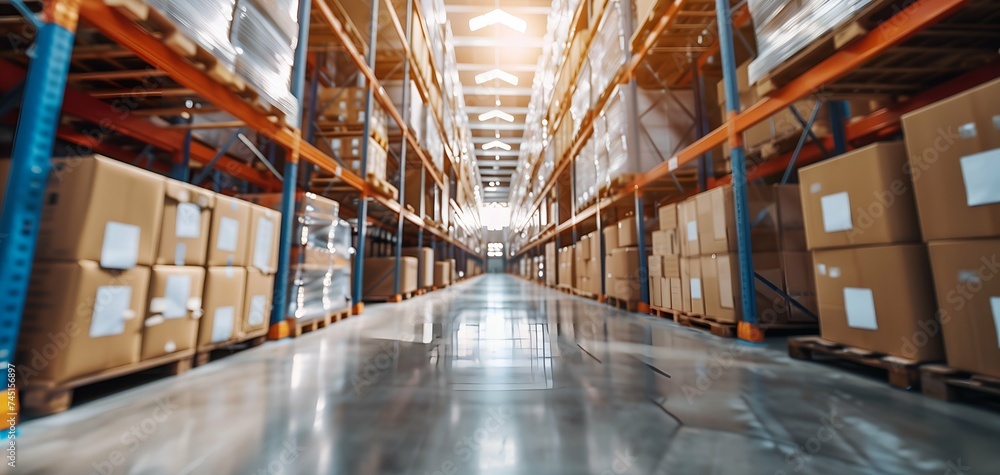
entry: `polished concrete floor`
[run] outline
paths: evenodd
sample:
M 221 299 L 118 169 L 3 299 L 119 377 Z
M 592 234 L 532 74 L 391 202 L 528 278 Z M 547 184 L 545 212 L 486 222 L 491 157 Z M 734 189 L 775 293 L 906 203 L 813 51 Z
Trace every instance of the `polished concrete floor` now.
M 365 314 L 296 340 L 270 343 L 195 370 L 76 407 L 66 413 L 22 424 L 16 473 L 61 474 L 661 474 L 921 474 L 1000 473 L 1000 412 L 931 400 L 914 393 L 891 389 L 883 382 L 818 364 L 789 360 L 778 342 L 765 347 L 750 347 L 549 290 L 509 276 L 485 276 L 404 303 L 369 306 Z

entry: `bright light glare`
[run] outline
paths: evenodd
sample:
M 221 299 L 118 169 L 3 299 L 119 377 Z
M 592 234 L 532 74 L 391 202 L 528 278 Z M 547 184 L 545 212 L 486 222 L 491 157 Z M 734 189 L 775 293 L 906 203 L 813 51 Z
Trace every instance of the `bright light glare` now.
M 492 111 L 478 115 L 479 121 L 484 122 L 496 118 L 503 120 L 507 122 L 514 122 L 514 117 L 509 114 L 499 110 L 492 110 Z
M 511 151 L 511 146 L 499 140 L 495 140 L 485 144 L 481 146 L 483 150 L 490 150 L 495 148 L 499 148 L 507 151 Z
M 475 83 L 480 84 L 493 80 L 500 80 L 508 83 L 514 86 L 518 86 L 518 77 L 500 69 L 494 69 L 480 74 L 475 77 Z
M 501 206 L 497 203 L 493 203 L 490 205 L 485 205 L 480 208 L 480 214 L 483 224 L 490 230 L 501 230 L 509 225 L 510 219 L 510 208 L 505 206 Z
M 526 32 L 527 22 L 519 17 L 512 15 L 500 9 L 495 9 L 485 14 L 472 18 L 469 22 L 470 31 L 477 31 L 483 28 L 494 25 L 499 24 L 506 26 L 520 33 Z

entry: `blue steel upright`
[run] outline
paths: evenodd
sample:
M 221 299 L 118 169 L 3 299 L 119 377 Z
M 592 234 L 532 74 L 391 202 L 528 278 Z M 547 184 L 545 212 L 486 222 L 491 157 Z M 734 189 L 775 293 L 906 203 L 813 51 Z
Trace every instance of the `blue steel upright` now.
M 641 302 L 650 305 L 649 284 L 649 276 L 648 261 L 645 250 L 646 248 L 644 228 L 645 230 L 642 193 L 637 187 L 635 192 L 635 217 L 639 259 L 639 281 Z
M 29 66 L 22 103 L 31 107 L 21 107 L 13 148 L 12 161 L 0 219 L 0 363 L 5 366 L 13 360 L 30 277 L 44 201 L 44 195 L 51 168 L 51 157 L 68 75 L 76 27 L 76 12 L 72 11 L 61 19 L 67 24 L 61 25 L 48 18 L 39 24 L 34 49 L 34 57 Z
M 298 149 L 287 153 L 285 159 L 282 189 L 281 216 L 279 244 L 278 267 L 275 277 L 272 310 L 270 318 L 270 325 L 277 325 L 284 320 L 287 309 L 288 280 L 290 268 L 291 248 L 293 241 L 293 229 L 296 217 L 296 200 L 298 164 Z M 291 92 L 300 104 L 298 111 L 296 123 L 301 125 L 305 100 L 304 94 L 311 9 L 311 0 L 299 0 L 298 20 L 299 30 L 291 82 Z
M 362 292 L 368 205 L 368 197 L 362 191 L 357 218 L 358 234 L 359 235 L 356 256 L 353 261 L 352 284 L 352 301 L 356 305 L 362 302 Z M 360 170 L 362 179 L 367 180 L 368 157 L 370 152 L 371 120 L 374 103 L 374 89 L 375 85 L 368 81 L 367 88 L 365 119 L 363 130 Z M 378 1 L 373 1 L 371 10 L 367 66 L 374 72 L 376 61 L 376 52 L 378 28 Z
M 754 270 L 753 266 L 747 191 L 747 179 L 744 149 L 741 143 L 731 143 L 731 160 L 733 192 L 735 203 L 738 249 L 740 268 L 740 280 L 742 315 L 742 321 L 753 328 L 758 326 Z M 731 116 L 740 111 L 735 57 L 734 53 L 731 14 L 728 0 L 716 0 L 717 18 L 725 93 L 727 114 Z

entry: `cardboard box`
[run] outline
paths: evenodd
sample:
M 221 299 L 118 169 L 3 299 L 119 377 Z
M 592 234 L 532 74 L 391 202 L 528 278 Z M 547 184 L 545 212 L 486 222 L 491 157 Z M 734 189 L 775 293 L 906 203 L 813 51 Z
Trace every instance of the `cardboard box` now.
M 396 295 L 395 284 L 396 257 L 367 257 L 364 261 L 363 284 L 363 297 L 368 298 L 375 298 L 390 297 Z M 399 294 L 412 292 L 417 289 L 418 258 L 413 257 L 400 257 L 399 264 L 402 270 L 400 277 Z
M 695 257 L 681 259 L 681 284 L 682 306 L 681 310 L 695 314 L 704 314 L 706 310 L 704 300 L 704 288 L 702 280 L 702 276 L 700 258 Z
M 799 175 L 807 242 L 809 250 L 837 248 L 852 246 L 917 242 L 921 240 L 910 177 L 906 174 L 907 164 L 904 146 L 899 141 L 874 144 L 800 170 Z
M 587 235 L 587 241 L 590 247 L 590 251 L 588 255 L 586 260 L 593 260 L 598 259 L 602 257 L 601 246 L 601 240 L 599 239 L 598 232 L 594 231 Z
M 664 277 L 677 278 L 681 277 L 681 261 L 683 258 L 676 256 L 662 256 L 663 275 Z
M 620 247 L 618 242 L 619 234 L 617 224 L 603 228 L 603 233 L 604 249 L 606 255 L 611 255 L 613 250 Z
M 434 283 L 434 252 L 432 248 L 426 247 L 423 248 L 412 247 L 408 248 L 403 248 L 402 256 L 415 257 L 418 259 L 418 267 L 417 286 L 421 289 L 430 288 Z
M 25 370 L 30 369 L 33 375 L 28 381 L 18 380 L 22 384 L 36 384 L 43 381 L 58 383 L 139 361 L 142 329 L 142 315 L 145 309 L 150 273 L 149 267 L 137 267 L 123 271 L 105 270 L 93 261 L 36 263 L 31 276 L 15 360 Z
M 247 266 L 258 270 L 266 274 L 273 274 L 277 271 L 279 243 L 280 237 L 281 214 L 269 208 L 249 203 L 251 211 L 247 250 L 248 254 L 245 261 Z
M 234 341 L 237 336 L 243 316 L 244 304 L 244 296 L 246 288 L 247 270 L 241 267 L 212 267 L 207 269 L 203 301 L 204 314 L 200 321 L 197 344 L 197 348 L 205 348 L 227 342 Z
M 630 302 L 639 302 L 641 299 L 641 284 L 638 278 L 620 278 L 612 277 L 609 291 L 613 297 Z
M 321 117 L 331 121 L 351 123 L 364 123 L 365 106 L 367 89 L 359 87 L 343 87 L 341 88 L 322 88 L 319 95 L 318 102 Z
M 558 277 L 558 267 L 559 267 L 556 247 L 555 242 L 550 242 L 545 244 L 545 249 L 544 272 L 546 285 L 553 286 L 557 285 Z
M 696 199 L 692 198 L 683 202 L 678 205 L 678 216 L 679 222 L 681 255 L 685 257 L 695 257 L 701 254 L 699 242 L 699 226 Z
M 1000 269 L 996 255 L 1000 249 L 1000 239 L 987 240 L 945 241 L 929 243 L 929 251 L 936 292 L 946 360 L 949 366 L 965 371 L 1000 378 L 1000 279 L 995 278 Z
M 678 240 L 678 229 L 671 229 L 669 230 L 663 230 L 652 232 L 652 251 L 654 255 L 663 256 L 676 256 L 680 254 L 680 248 Z
M 202 266 L 206 264 L 212 212 L 216 202 L 216 194 L 209 190 L 174 180 L 166 179 L 164 185 L 163 215 L 157 255 L 155 263 L 159 265 L 190 266 Z
M 573 286 L 576 278 L 574 247 L 564 247 L 559 250 L 558 255 L 558 277 L 557 281 L 558 285 Z
M 705 314 L 721 321 L 734 322 L 743 321 L 741 286 L 740 281 L 740 267 L 738 254 L 716 254 L 701 257 L 701 266 L 703 286 L 705 295 Z M 765 323 L 764 315 L 768 309 L 777 310 L 776 314 L 787 315 L 786 302 L 780 295 L 762 283 L 755 279 L 755 285 L 759 322 Z M 783 286 L 781 268 L 780 253 L 755 253 L 753 257 L 755 273 L 759 274 L 779 287 Z M 769 312 L 767 323 L 780 323 L 773 320 Z
M 121 270 L 154 264 L 161 230 L 165 182 L 159 176 L 106 157 L 96 155 L 91 157 L 53 160 L 51 174 L 45 192 L 46 197 L 39 226 L 35 259 L 41 261 L 71 261 L 88 260 L 98 262 L 104 268 Z M 6 185 L 7 175 L 6 169 L 1 178 Z
M 617 223 L 618 231 L 617 247 L 623 247 L 638 246 L 638 239 L 636 218 L 630 217 L 622 220 Z
M 269 326 L 272 307 L 275 275 L 271 274 L 266 274 L 256 268 L 248 268 L 247 273 L 244 306 L 241 315 L 241 324 L 237 332 L 238 338 L 243 339 L 255 337 L 266 332 Z
M 678 208 L 676 203 L 674 204 L 670 204 L 663 206 L 658 209 L 659 229 L 662 231 L 673 230 L 678 228 Z
M 696 203 L 700 249 L 702 255 L 733 252 L 737 251 L 738 247 L 734 192 L 732 187 L 727 185 L 696 195 L 694 199 Z M 748 213 L 751 225 L 751 241 L 754 252 L 773 252 L 779 250 L 780 241 L 778 207 L 775 187 L 769 186 L 750 186 L 747 191 L 748 199 Z
M 1000 236 L 1000 159 L 1000 120 L 997 116 L 1000 109 L 1000 79 L 902 116 L 902 124 L 909 158 L 907 172 L 912 177 L 923 237 L 927 241 Z
M 202 296 L 205 280 L 205 269 L 201 267 L 187 266 L 154 266 L 151 273 L 147 307 L 145 311 L 140 360 L 145 360 L 181 351 L 193 349 L 196 343 L 200 319 L 203 315 L 202 304 Z
M 672 303 L 671 286 L 671 278 L 661 278 L 656 282 L 659 289 L 658 294 L 660 299 L 660 303 L 658 306 L 665 309 L 672 309 L 673 301 Z M 680 302 L 678 299 L 678 305 Z
M 638 247 L 631 247 L 627 248 L 622 248 L 614 249 L 606 264 L 608 272 L 614 277 L 619 278 L 638 278 L 640 253 Z
M 650 300 L 650 305 L 658 307 L 662 307 L 662 295 L 661 291 L 662 287 L 662 277 L 651 277 L 648 279 Z
M 240 267 L 245 266 L 248 252 L 251 212 L 250 204 L 244 201 L 221 195 L 216 195 L 216 206 L 213 212 L 207 265 L 211 267 L 218 266 L 231 266 Z
M 788 304 L 788 313 L 785 319 L 789 323 L 815 323 L 819 314 L 814 276 L 812 254 L 808 252 L 781 252 L 782 271 L 784 282 L 784 289 L 786 294 L 808 310 L 812 315 L 793 305 Z
M 451 284 L 451 276 L 452 274 L 450 261 L 440 261 L 435 262 L 434 271 L 434 286 L 441 288 Z M 537 266 L 533 268 L 529 265 L 527 272 L 527 277 L 530 279 L 535 279 L 537 275 Z
M 663 268 L 663 260 L 662 256 L 657 256 L 653 255 L 647 257 L 648 265 L 648 274 L 650 278 L 655 277 L 664 277 Z
M 819 307 L 821 336 L 831 341 L 880 353 L 921 361 L 935 361 L 943 359 L 944 355 L 938 320 L 935 316 L 936 308 L 927 252 L 924 246 L 919 244 L 904 244 L 818 251 L 814 252 L 816 286 Z

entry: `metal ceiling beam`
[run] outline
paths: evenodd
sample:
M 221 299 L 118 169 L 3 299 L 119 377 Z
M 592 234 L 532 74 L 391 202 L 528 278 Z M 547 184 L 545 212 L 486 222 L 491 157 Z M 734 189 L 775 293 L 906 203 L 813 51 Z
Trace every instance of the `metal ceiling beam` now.
M 455 36 L 452 41 L 453 46 L 457 48 L 463 47 L 486 48 L 512 48 L 523 49 L 527 48 L 538 49 L 542 49 L 545 43 L 541 38 L 526 37 L 510 38 L 468 37 L 470 36 Z
M 535 15 L 548 16 L 551 12 L 551 7 L 531 6 L 508 6 L 503 8 L 504 11 L 513 15 Z M 445 6 L 446 13 L 480 14 L 484 14 L 491 10 L 490 6 L 474 5 L 461 5 L 449 4 Z
M 459 72 L 481 72 L 490 70 L 497 67 L 497 65 L 492 63 L 488 64 L 470 63 L 460 63 L 456 66 Z M 533 73 L 537 72 L 537 65 L 533 64 L 510 64 L 502 63 L 501 69 L 507 72 L 514 73 L 520 72 Z
M 531 96 L 531 87 L 499 87 L 477 86 L 474 87 L 463 88 L 463 91 L 466 96 L 472 95 L 491 96 Z
M 466 110 L 469 115 L 485 113 L 498 109 L 504 112 L 514 115 L 524 115 L 528 113 L 528 107 L 511 107 L 502 105 L 498 107 L 474 106 L 467 106 Z

